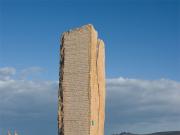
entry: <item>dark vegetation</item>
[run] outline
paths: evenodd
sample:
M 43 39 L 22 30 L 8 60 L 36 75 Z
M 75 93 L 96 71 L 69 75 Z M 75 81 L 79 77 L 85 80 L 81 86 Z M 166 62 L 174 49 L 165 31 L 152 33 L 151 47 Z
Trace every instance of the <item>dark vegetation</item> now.
M 111 134 L 114 135 L 180 135 L 180 131 L 170 131 L 168 132 L 160 132 L 147 134 L 132 134 L 134 133 L 123 132 L 119 134 Z

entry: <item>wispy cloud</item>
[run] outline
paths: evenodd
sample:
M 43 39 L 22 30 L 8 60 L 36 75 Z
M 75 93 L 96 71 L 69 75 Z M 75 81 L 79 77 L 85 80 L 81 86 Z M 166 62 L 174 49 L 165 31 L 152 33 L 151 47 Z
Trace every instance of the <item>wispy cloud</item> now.
M 29 76 L 40 73 L 44 71 L 44 69 L 40 67 L 28 67 L 30 68 L 23 69 L 20 74 L 20 78 L 23 79 L 25 79 Z
M 0 80 L 6 80 L 10 79 L 10 77 L 16 73 L 16 69 L 12 67 L 3 67 L 5 68 L 0 68 Z

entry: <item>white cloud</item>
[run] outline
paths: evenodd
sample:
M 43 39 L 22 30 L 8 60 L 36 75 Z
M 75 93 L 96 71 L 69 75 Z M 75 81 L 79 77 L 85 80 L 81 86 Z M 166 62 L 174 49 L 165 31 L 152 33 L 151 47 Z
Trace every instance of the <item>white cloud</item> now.
M 107 84 L 106 109 L 106 135 L 123 131 L 139 132 L 141 133 L 146 132 L 150 132 L 166 130 L 179 130 L 180 124 L 180 82 L 172 80 L 167 79 L 151 80 L 146 80 L 134 79 L 119 77 L 121 78 L 117 78 L 107 79 L 106 86 Z M 27 126 L 21 123 L 29 123 L 29 128 L 33 129 L 37 127 L 41 129 L 42 126 L 49 126 L 49 122 L 48 124 L 47 121 L 51 121 L 56 129 L 57 120 L 56 122 L 57 114 L 57 101 L 58 83 L 54 81 L 38 81 L 33 79 L 32 77 L 29 81 L 27 77 L 19 79 L 14 79 L 13 75 L 15 75 L 16 71 L 14 68 L 9 67 L 7 68 L 0 68 L 0 129 L 6 129 L 10 128 L 6 125 L 12 125 L 19 126 L 24 128 Z M 24 70 L 20 71 L 21 76 L 22 74 L 31 75 L 43 70 L 40 68 L 29 68 Z
M 180 126 L 180 82 L 166 79 L 152 80 L 148 80 L 132 79 L 120 77 L 121 78 L 107 79 L 107 104 L 106 109 L 107 107 L 106 115 L 107 121 L 106 128 L 111 129 L 111 133 L 113 132 L 117 132 L 121 130 L 125 131 L 140 132 L 149 132 L 165 130 L 177 130 Z
M 8 117 L 15 116 L 20 117 L 25 116 L 23 117 L 30 116 L 35 116 L 35 113 L 38 117 L 40 114 L 42 115 L 47 113 L 51 111 L 47 111 L 43 112 L 45 107 L 47 108 L 56 107 L 57 101 L 57 99 L 58 83 L 54 81 L 38 81 L 23 79 L 13 79 L 13 74 L 15 74 L 15 69 L 13 68 L 0 68 L 0 73 L 4 75 L 4 77 L 5 78 L 0 78 L 0 116 Z M 40 68 L 30 68 L 31 71 L 40 70 Z M 23 72 L 28 71 L 30 70 L 23 70 Z

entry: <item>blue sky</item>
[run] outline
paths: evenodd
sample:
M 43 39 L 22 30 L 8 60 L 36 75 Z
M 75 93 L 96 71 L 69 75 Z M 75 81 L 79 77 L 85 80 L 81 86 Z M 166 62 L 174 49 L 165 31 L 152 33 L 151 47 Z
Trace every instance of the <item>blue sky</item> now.
M 78 27 L 89 23 L 93 24 L 99 33 L 99 37 L 104 40 L 106 47 L 106 66 L 107 88 L 109 95 L 107 98 L 107 110 L 106 134 L 109 135 L 113 132 L 124 130 L 143 133 L 169 129 L 178 130 L 178 126 L 180 122 L 175 124 L 171 123 L 174 117 L 170 120 L 169 125 L 163 125 L 163 121 L 167 122 L 169 117 L 180 111 L 175 109 L 180 104 L 179 100 L 167 104 L 174 105 L 175 108 L 171 108 L 172 112 L 165 114 L 160 124 L 153 128 L 147 121 L 151 121 L 157 117 L 157 120 L 162 115 L 161 111 L 157 112 L 154 108 L 152 119 L 148 120 L 149 114 L 147 110 L 136 114 L 143 114 L 140 116 L 133 116 L 131 113 L 127 116 L 117 109 L 121 107 L 128 111 L 127 105 L 134 106 L 133 101 L 129 100 L 123 104 L 116 105 L 116 100 L 112 100 L 116 97 L 116 91 L 119 95 L 132 96 L 132 99 L 141 98 L 136 95 L 124 94 L 123 90 L 127 89 L 123 87 L 128 85 L 127 91 L 132 92 L 133 89 L 148 91 L 153 90 L 161 91 L 161 83 L 167 96 L 169 90 L 172 90 L 172 97 L 168 97 L 172 102 L 173 95 L 180 95 L 179 91 L 180 71 L 180 4 L 178 0 L 130 0 L 110 1 L 106 0 L 92 1 L 69 1 L 29 0 L 15 0 L 0 0 L 0 78 L 3 83 L 11 83 L 13 79 L 16 83 L 12 85 L 18 85 L 17 88 L 0 87 L 2 93 L 7 89 L 13 91 L 17 91 L 23 88 L 26 93 L 26 89 L 30 90 L 32 95 L 28 98 L 25 94 L 12 96 L 17 103 L 25 101 L 25 97 L 30 100 L 34 99 L 36 94 L 31 87 L 31 82 L 35 83 L 34 86 L 40 91 L 37 81 L 51 90 L 57 87 L 59 60 L 59 51 L 60 37 L 61 33 L 75 27 Z M 0 123 L 0 133 L 4 135 L 8 128 L 16 129 L 22 134 L 30 135 L 31 134 L 35 135 L 40 134 L 49 135 L 56 132 L 56 101 L 54 97 L 54 100 L 47 102 L 51 109 L 41 117 L 34 118 L 27 120 L 17 120 L 21 115 L 14 116 L 10 115 L 11 113 L 15 112 L 21 114 L 29 110 L 22 104 L 13 109 L 10 106 L 10 114 L 6 115 L 0 113 L 4 118 L 3 123 Z M 35 99 L 34 104 L 30 108 L 34 114 L 33 109 L 36 113 L 43 112 L 43 104 L 37 104 L 41 101 Z M 47 96 L 49 92 L 48 89 L 46 94 L 42 96 L 42 101 L 46 97 L 51 99 L 55 94 L 51 97 Z M 143 106 L 139 101 L 136 107 Z M 27 84 L 29 87 L 25 89 L 23 84 Z M 152 105 L 150 98 L 147 102 Z M 135 118 L 141 119 L 139 123 Z M 134 122 L 137 127 L 131 125 Z M 145 130 L 137 130 L 138 127 Z M 166 103 L 164 98 L 161 102 Z M 170 88 L 166 89 L 168 83 Z M 112 115 L 118 117 L 116 120 Z M 38 126 L 33 125 L 34 121 Z M 144 83 L 148 86 L 144 88 Z M 149 86 L 154 86 L 151 90 Z M 4 106 L 0 102 L 0 107 Z M 17 100 L 18 96 L 22 97 Z M 160 103 L 160 107 L 164 106 Z M 120 119 L 124 116 L 124 120 Z M 8 123 L 6 119 L 10 120 Z

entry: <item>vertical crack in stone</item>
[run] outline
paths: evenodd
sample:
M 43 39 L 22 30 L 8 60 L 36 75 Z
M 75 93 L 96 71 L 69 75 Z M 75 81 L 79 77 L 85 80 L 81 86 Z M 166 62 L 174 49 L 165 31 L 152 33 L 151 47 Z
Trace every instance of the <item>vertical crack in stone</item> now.
M 89 104 L 89 132 L 88 130 L 89 134 L 90 135 L 91 131 L 91 110 L 90 112 L 91 108 L 91 68 L 89 68 L 89 79 L 88 86 L 89 89 L 88 92 L 89 90 L 88 95 L 89 100 L 88 98 Z M 89 67 L 91 67 L 91 58 L 90 60 L 91 56 L 91 46 L 88 47 L 88 52 L 89 60 L 88 58 Z M 92 26 L 87 26 L 89 31 L 92 31 Z M 91 44 L 92 42 L 92 38 L 93 36 L 91 32 L 90 37 L 91 42 L 90 40 Z
M 99 126 L 100 116 L 99 117 L 100 113 L 100 90 L 99 86 L 100 88 L 99 84 L 99 80 L 98 69 L 99 71 L 98 67 L 98 63 L 99 51 L 100 40 L 98 38 L 97 40 L 96 53 L 96 74 L 97 78 L 96 76 L 97 80 L 98 94 L 98 100 L 99 98 L 98 107 L 98 120 L 97 124 L 98 122 L 97 135 L 98 135 L 99 130 Z

